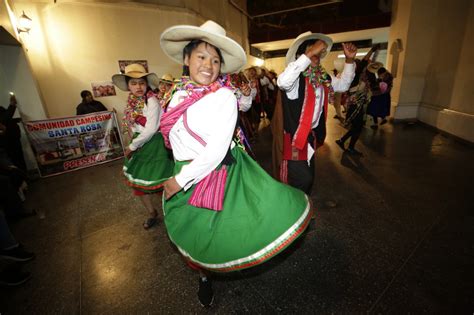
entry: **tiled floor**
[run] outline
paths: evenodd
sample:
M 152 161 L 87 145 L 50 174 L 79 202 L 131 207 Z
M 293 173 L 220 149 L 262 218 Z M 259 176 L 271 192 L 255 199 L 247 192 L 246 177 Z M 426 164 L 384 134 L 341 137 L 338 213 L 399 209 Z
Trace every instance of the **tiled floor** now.
M 316 313 L 321 314 L 340 313 L 457 313 L 472 314 L 474 310 L 474 188 L 474 149 L 418 124 L 385 125 L 377 131 L 366 128 L 357 147 L 365 154 L 361 159 L 344 154 L 334 142 L 345 130 L 330 117 L 327 144 L 319 150 L 316 165 L 317 180 L 312 197 L 318 210 L 317 216 L 305 236 L 286 252 L 262 266 L 234 274 L 216 277 L 214 283 L 216 295 L 215 305 L 210 309 L 203 309 L 196 299 L 197 277 L 183 262 L 170 243 L 163 225 L 146 232 L 141 226 L 146 213 L 121 180 L 121 161 L 33 182 L 27 204 L 45 213 L 45 218 L 33 217 L 13 224 L 12 228 L 18 239 L 37 254 L 36 260 L 22 267 L 33 273 L 33 278 L 23 286 L 16 288 L 0 288 L 0 314 L 35 313 L 39 314 L 152 313 Z M 270 135 L 267 129 L 255 145 L 259 162 L 268 170 L 271 162 Z

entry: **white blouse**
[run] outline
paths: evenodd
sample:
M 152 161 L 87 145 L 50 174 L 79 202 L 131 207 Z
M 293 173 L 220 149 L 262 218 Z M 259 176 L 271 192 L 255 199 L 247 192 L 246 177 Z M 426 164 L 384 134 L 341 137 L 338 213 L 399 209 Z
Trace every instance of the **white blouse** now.
M 288 64 L 283 73 L 278 76 L 277 83 L 280 88 L 285 91 L 288 98 L 294 100 L 298 98 L 299 82 L 299 75 L 311 64 L 311 60 L 303 53 L 297 60 Z M 331 84 L 335 92 L 344 92 L 348 90 L 355 75 L 355 63 L 350 64 L 346 63 L 340 77 L 336 77 L 330 74 L 332 80 Z M 312 121 L 312 128 L 314 129 L 318 126 L 320 117 L 323 109 L 323 88 L 319 87 L 316 91 L 315 109 Z
M 235 93 L 237 98 L 239 99 L 239 103 L 238 101 L 239 106 L 239 110 L 243 112 L 247 112 L 251 107 L 252 103 L 252 97 L 251 95 L 247 96 L 243 95 L 239 88 L 237 89 Z
M 157 98 L 155 97 L 150 97 L 147 102 L 143 109 L 143 116 L 146 117 L 146 122 L 145 126 L 141 126 L 141 125 L 137 123 L 133 124 L 131 128 L 132 132 L 136 132 L 140 134 L 135 138 L 132 141 L 129 145 L 130 150 L 134 151 L 141 147 L 152 138 L 152 137 L 157 131 L 159 127 L 160 119 L 162 111 L 161 107 Z
M 233 92 L 226 88 L 222 88 L 215 92 L 208 94 L 187 109 L 187 124 L 189 128 L 206 142 L 206 146 L 204 146 L 188 133 L 184 125 L 183 116 L 181 116 L 172 128 L 169 137 L 175 161 L 183 161 L 192 160 L 189 164 L 185 165 L 175 177 L 178 184 L 186 190 L 209 174 L 221 163 L 232 144 L 232 140 L 236 126 L 238 110 L 237 107 L 237 99 Z M 168 105 L 171 109 L 182 102 L 187 95 L 187 91 L 177 91 Z

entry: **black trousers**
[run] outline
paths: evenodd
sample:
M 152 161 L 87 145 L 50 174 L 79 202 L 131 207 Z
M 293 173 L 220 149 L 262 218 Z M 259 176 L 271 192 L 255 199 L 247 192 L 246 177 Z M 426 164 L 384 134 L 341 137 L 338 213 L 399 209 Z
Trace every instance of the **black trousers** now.
M 5 175 L 0 175 L 0 206 L 4 211 L 6 216 L 10 216 L 14 217 L 21 213 L 25 211 L 23 207 L 22 202 L 17 193 L 17 189 L 12 182 L 11 178 Z
M 314 182 L 315 172 L 314 159 L 314 155 L 310 162 L 310 166 L 306 160 L 298 161 L 288 161 L 288 176 L 287 174 L 288 184 L 291 186 L 301 190 L 309 196 L 311 195 L 311 190 Z
M 359 137 L 362 132 L 365 121 L 364 120 L 364 113 L 361 111 L 354 119 L 348 131 L 340 140 L 345 143 L 350 137 L 349 147 L 350 149 L 354 149 L 356 143 Z

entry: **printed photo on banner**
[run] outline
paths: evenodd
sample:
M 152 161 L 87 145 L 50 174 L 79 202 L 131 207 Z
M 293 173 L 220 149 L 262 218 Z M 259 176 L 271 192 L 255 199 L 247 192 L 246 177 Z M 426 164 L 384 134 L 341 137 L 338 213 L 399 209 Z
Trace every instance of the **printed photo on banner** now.
M 123 148 L 114 112 L 101 112 L 64 118 L 36 121 L 25 122 L 24 125 L 34 153 L 36 158 L 41 176 L 45 177 L 100 164 L 121 158 L 123 157 Z
M 93 96 L 97 98 L 99 97 L 114 96 L 116 95 L 115 87 L 112 81 L 106 81 L 102 82 L 93 82 L 91 83 L 91 87 L 93 92 Z
M 147 73 L 148 71 L 148 65 L 147 60 L 120 60 L 118 61 L 119 65 L 119 70 L 121 74 L 125 73 L 125 67 L 131 64 L 137 63 L 142 65 L 145 69 Z

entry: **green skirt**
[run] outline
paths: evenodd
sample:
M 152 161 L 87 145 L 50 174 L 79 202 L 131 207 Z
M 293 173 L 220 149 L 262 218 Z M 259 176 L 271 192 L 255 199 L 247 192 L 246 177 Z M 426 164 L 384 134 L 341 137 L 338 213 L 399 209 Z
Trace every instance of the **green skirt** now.
M 164 219 L 170 239 L 187 260 L 201 268 L 217 272 L 229 272 L 252 267 L 262 263 L 273 257 L 282 251 L 304 232 L 310 222 L 312 214 L 307 196 L 302 191 L 276 181 L 270 176 L 251 158 L 240 148 L 236 147 L 231 151 L 236 163 L 229 166 L 226 183 L 223 210 L 219 212 L 203 208 L 199 208 L 189 205 L 188 201 L 193 191 L 195 184 L 187 191 L 181 191 L 163 204 Z M 187 162 L 176 162 L 174 174 L 178 173 Z
M 126 177 L 126 184 L 137 190 L 147 193 L 153 193 L 162 189 L 162 183 L 171 177 L 173 174 L 174 163 L 171 152 L 165 148 L 163 137 L 160 133 L 156 133 L 153 137 L 133 154 L 131 159 L 125 158 L 123 169 L 124 176 Z

